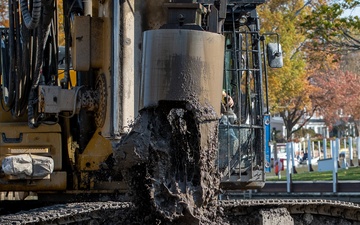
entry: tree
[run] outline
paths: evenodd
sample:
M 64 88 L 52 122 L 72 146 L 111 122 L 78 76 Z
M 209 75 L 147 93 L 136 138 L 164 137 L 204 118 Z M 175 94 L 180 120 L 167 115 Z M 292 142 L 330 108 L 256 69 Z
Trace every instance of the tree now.
M 360 57 L 360 51 L 355 51 L 357 52 L 352 52 L 348 54 L 344 55 L 342 55 L 340 63 L 340 69 L 346 71 L 346 70 L 354 73 L 358 73 L 360 70 L 360 66 L 358 62 Z
M 8 15 L 8 0 L 0 0 L 0 27 L 2 26 L 7 27 L 9 26 Z
M 346 122 L 353 119 L 359 131 L 360 127 L 360 77 L 358 73 L 348 70 L 346 66 L 342 66 L 342 58 L 345 56 L 335 55 L 329 55 L 327 61 L 323 62 L 321 67 L 312 75 L 311 80 L 312 84 L 317 87 L 312 96 L 313 103 L 324 117 L 325 121 L 331 129 L 333 123 L 340 121 Z
M 314 9 L 311 14 L 307 15 L 304 22 L 301 24 L 308 38 L 312 40 L 312 47 L 320 51 L 335 52 L 343 54 L 360 50 L 360 18 L 357 16 L 350 16 L 344 17 L 343 14 L 345 9 L 352 9 L 360 5 L 360 1 L 356 0 L 334 1 L 327 0 L 326 4 L 314 4 Z
M 326 4 L 315 4 L 312 13 L 306 16 L 306 21 L 301 24 L 307 37 L 310 41 L 306 44 L 305 49 L 310 52 L 310 67 L 313 67 L 311 78 L 312 84 L 317 87 L 317 91 L 311 96 L 313 103 L 323 115 L 325 120 L 330 128 L 339 121 L 347 122 L 349 119 L 354 120 L 358 131 L 360 127 L 360 106 L 359 102 L 360 90 L 360 80 L 357 62 L 358 50 L 360 50 L 360 19 L 356 16 L 351 16 L 343 17 L 344 10 L 348 9 L 352 9 L 360 5 L 360 1 L 352 0 L 346 0 L 344 1 L 326 1 Z M 324 57 L 319 57 L 321 53 Z M 325 58 L 324 53 L 327 53 Z
M 312 87 L 308 79 L 309 75 L 306 70 L 307 61 L 304 53 L 300 48 L 306 41 L 306 37 L 302 32 L 300 25 L 304 20 L 305 16 L 309 13 L 309 9 L 303 7 L 305 2 L 296 0 L 275 0 L 261 5 L 259 14 L 262 19 L 261 23 L 263 32 L 276 32 L 280 34 L 284 60 L 284 67 L 280 69 L 270 71 L 269 76 L 269 98 L 271 109 L 271 113 L 279 113 L 284 121 L 287 132 L 287 140 L 291 139 L 292 134 L 303 126 L 304 122 L 297 127 L 295 126 L 304 118 L 305 113 L 309 113 L 309 109 L 312 109 L 310 95 L 312 91 Z
M 353 8 L 360 5 L 360 1 L 350 0 L 339 1 L 321 0 L 296 1 L 286 0 L 273 0 L 262 6 L 261 17 L 265 19 L 262 20 L 263 32 L 271 31 L 280 32 L 284 55 L 284 68 L 270 74 L 269 83 L 269 94 L 272 113 L 278 113 L 283 117 L 287 132 L 287 139 L 290 139 L 292 133 L 300 129 L 315 112 L 321 113 L 329 126 L 340 119 L 344 121 L 350 118 L 355 120 L 358 130 L 360 130 L 360 77 L 357 71 L 357 63 L 346 58 L 345 53 L 353 53 L 360 49 L 360 21 L 358 17 L 343 17 L 344 10 Z
M 57 1 L 57 5 L 58 25 L 58 41 L 59 46 L 65 46 L 65 40 L 64 23 L 64 19 L 63 4 L 63 0 L 59 0 Z

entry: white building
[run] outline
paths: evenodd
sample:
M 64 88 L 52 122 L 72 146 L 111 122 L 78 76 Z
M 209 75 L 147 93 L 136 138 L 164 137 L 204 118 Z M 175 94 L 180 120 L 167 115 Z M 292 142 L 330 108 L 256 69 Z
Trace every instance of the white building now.
M 325 123 L 325 122 L 322 115 L 315 113 L 314 114 L 311 118 L 303 127 L 306 129 L 310 129 L 314 130 L 316 134 L 319 134 L 326 138 L 329 138 L 329 129 Z
M 315 113 L 312 117 L 303 127 L 305 129 L 311 129 L 315 131 L 315 133 L 320 134 L 324 137 L 329 138 L 329 129 L 326 125 L 322 116 Z M 271 116 L 270 124 L 272 130 L 274 127 L 278 132 L 278 134 L 280 130 L 281 135 L 286 138 L 286 130 L 283 119 L 278 115 Z M 295 129 L 298 127 L 296 126 L 293 128 Z

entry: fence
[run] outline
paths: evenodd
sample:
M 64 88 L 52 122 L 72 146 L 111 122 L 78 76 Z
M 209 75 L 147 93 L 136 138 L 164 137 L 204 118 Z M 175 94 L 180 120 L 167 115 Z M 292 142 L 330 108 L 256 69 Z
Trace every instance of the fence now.
M 355 144 L 352 137 L 344 139 L 324 139 L 321 141 L 313 141 L 309 139 L 297 143 L 291 142 L 286 143 L 286 161 L 284 167 L 286 166 L 287 186 L 287 192 L 291 192 L 292 175 L 296 170 L 296 161 L 301 160 L 301 157 L 308 156 L 302 162 L 306 161 L 308 167 L 308 171 L 313 171 L 313 164 L 316 163 L 319 171 L 327 171 L 332 170 L 332 174 L 333 192 L 337 192 L 337 182 L 338 184 L 337 176 L 338 168 L 347 168 L 355 165 L 354 162 L 358 165 L 360 165 L 360 137 L 355 138 Z M 354 161 L 354 155 L 357 155 L 357 162 Z M 275 159 L 276 164 L 280 162 L 279 159 Z

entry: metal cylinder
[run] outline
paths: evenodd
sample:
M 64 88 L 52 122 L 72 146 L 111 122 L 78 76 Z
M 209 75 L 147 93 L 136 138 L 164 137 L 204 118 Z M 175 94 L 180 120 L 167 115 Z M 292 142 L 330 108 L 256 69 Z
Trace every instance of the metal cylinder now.
M 84 8 L 84 15 L 87 16 L 91 16 L 93 15 L 92 10 L 92 0 L 82 0 Z
M 162 29 L 158 30 L 152 30 L 144 32 L 143 49 L 142 82 L 142 107 L 147 107 L 157 105 L 159 100 L 178 101 L 185 101 L 196 98 L 203 106 L 212 106 L 217 114 L 220 115 L 220 109 L 222 93 L 224 56 L 224 44 L 225 40 L 224 36 L 217 34 L 203 31 L 174 29 Z

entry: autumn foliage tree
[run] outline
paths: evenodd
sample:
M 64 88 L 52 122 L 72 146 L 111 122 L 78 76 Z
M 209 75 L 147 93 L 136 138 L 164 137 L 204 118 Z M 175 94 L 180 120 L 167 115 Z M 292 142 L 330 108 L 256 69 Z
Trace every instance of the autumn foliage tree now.
M 269 92 L 271 112 L 280 114 L 283 119 L 287 132 L 287 139 L 291 139 L 291 134 L 300 129 L 315 112 L 321 113 L 329 126 L 340 119 L 347 119 L 342 115 L 350 115 L 356 121 L 360 121 L 360 76 L 353 64 L 351 71 L 341 66 L 340 62 L 345 59 L 341 54 L 353 52 L 360 48 L 360 39 L 357 39 L 360 28 L 359 17 L 343 17 L 343 11 L 360 5 L 360 1 L 350 0 L 343 1 L 325 0 L 300 1 L 292 0 L 273 0 L 261 6 L 260 17 L 262 21 L 263 32 L 275 32 L 280 33 L 284 59 L 284 68 L 270 72 L 269 83 Z M 340 109 L 344 114 L 339 114 Z
M 0 0 L 0 27 L 2 26 L 7 27 L 9 26 L 8 15 L 8 0 Z
M 313 103 L 321 112 L 330 128 L 335 123 L 341 121 L 346 122 L 350 119 L 354 121 L 359 131 L 360 125 L 360 74 L 357 63 L 360 49 L 360 20 L 358 16 L 344 15 L 345 10 L 353 9 L 360 6 L 360 1 L 356 0 L 334 1 L 329 0 L 324 4 L 313 4 L 312 13 L 306 16 L 306 20 L 300 25 L 304 28 L 304 33 L 310 41 L 304 46 L 304 50 L 308 52 L 309 64 L 308 70 L 311 74 L 311 81 L 313 85 L 317 87 L 316 91 L 311 95 Z
M 64 19 L 63 4 L 63 0 L 58 0 L 57 3 L 58 21 L 58 36 L 59 46 L 65 46 L 65 41 L 64 24 Z
M 301 46 L 306 42 L 306 37 L 302 32 L 300 25 L 309 11 L 309 9 L 303 7 L 305 2 L 296 0 L 274 0 L 260 6 L 260 14 L 262 29 L 263 33 L 271 32 L 275 32 L 279 34 L 283 52 L 284 67 L 280 69 L 271 70 L 269 76 L 269 98 L 272 114 L 279 114 L 283 118 L 287 133 L 287 139 L 291 139 L 292 134 L 302 127 L 303 123 L 296 127 L 304 117 L 304 114 L 309 112 L 312 107 L 311 105 L 310 94 L 312 91 L 312 87 L 308 79 L 309 75 L 306 70 L 307 63 L 305 55 L 301 50 Z
M 360 128 L 360 78 L 359 74 L 343 69 L 340 64 L 341 60 L 333 61 L 331 67 L 325 67 L 312 76 L 311 81 L 317 88 L 312 97 L 315 105 L 317 105 L 329 127 L 340 121 L 347 122 L 351 119 L 355 122 L 358 131 Z M 336 57 L 341 57 L 337 55 Z

